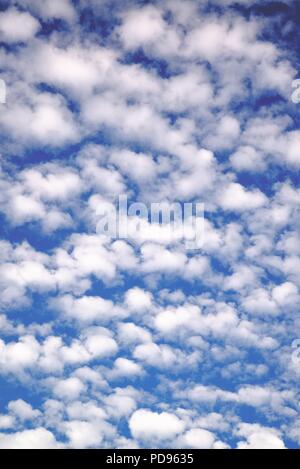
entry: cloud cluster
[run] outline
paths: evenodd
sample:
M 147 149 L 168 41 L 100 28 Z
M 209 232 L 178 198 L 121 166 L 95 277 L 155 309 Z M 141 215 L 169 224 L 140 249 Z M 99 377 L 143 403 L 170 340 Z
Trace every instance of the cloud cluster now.
M 0 448 L 136 448 L 140 447 L 179 448 L 297 448 L 300 444 L 299 403 L 299 366 L 292 360 L 293 340 L 299 338 L 300 273 L 299 222 L 300 192 L 297 171 L 300 165 L 297 107 L 291 101 L 292 83 L 297 74 L 296 52 L 290 39 L 294 32 L 292 0 L 279 2 L 285 5 L 275 16 L 268 12 L 268 0 L 160 1 L 31 0 L 6 2 L 0 14 L 1 76 L 7 86 L 7 104 L 0 104 L 0 206 L 1 228 L 0 253 L 0 382 L 12 392 L 4 393 L 0 410 Z M 115 210 L 119 195 L 126 195 L 131 203 L 205 203 L 204 242 L 200 250 L 187 250 L 179 228 L 169 233 L 164 225 L 143 220 L 134 211 L 128 218 L 129 236 L 124 240 L 98 229 L 104 213 Z

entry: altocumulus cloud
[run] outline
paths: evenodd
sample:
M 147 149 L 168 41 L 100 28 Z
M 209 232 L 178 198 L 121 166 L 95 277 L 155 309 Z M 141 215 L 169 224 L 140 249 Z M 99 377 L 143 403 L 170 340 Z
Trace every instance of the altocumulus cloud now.
M 291 99 L 300 66 L 297 56 L 297 1 L 215 0 L 96 1 L 92 0 L 4 0 L 0 13 L 1 79 L 6 86 L 6 103 L 0 104 L 0 212 L 1 222 L 0 259 L 0 448 L 131 448 L 135 447 L 214 448 L 298 448 L 300 444 L 299 389 L 300 368 L 292 345 L 300 336 L 300 293 L 299 182 L 300 154 L 299 105 Z M 143 231 L 132 232 L 126 240 L 96 230 L 104 211 L 113 210 L 120 194 L 134 202 L 205 203 L 205 241 L 200 250 L 187 250 L 180 236 L 170 236 L 162 226 L 150 226 L 149 221 L 130 216 L 129 224 L 142 223 Z

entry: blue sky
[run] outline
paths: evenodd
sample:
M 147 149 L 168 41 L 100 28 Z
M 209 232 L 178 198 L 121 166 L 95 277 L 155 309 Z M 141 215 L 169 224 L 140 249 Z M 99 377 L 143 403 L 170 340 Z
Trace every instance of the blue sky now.
M 0 209 L 1 229 L 0 252 L 0 448 L 300 448 L 299 388 L 300 288 L 299 228 L 300 104 L 292 101 L 293 81 L 300 77 L 298 50 L 300 11 L 296 1 L 214 0 L 160 0 L 156 1 L 114 0 L 19 0 L 0 2 L 0 78 L 6 82 L 6 104 L 0 104 Z M 96 230 L 104 210 L 112 210 L 123 193 L 133 203 L 205 203 L 204 243 L 200 250 L 188 250 L 182 238 L 167 236 L 163 226 L 152 227 L 147 220 L 144 231 L 120 240 Z

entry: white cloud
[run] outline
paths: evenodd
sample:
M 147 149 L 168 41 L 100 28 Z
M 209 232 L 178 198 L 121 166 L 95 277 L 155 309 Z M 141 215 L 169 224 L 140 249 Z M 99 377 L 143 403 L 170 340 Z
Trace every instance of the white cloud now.
M 2 430 L 13 429 L 15 425 L 15 420 L 13 416 L 9 415 L 0 415 L 0 430 Z
M 299 301 L 298 288 L 293 283 L 289 282 L 286 282 L 282 284 L 275 287 L 274 288 L 272 292 L 272 295 L 274 299 L 279 305 L 284 307 L 286 305 L 295 305 L 296 302 Z
M 239 449 L 285 449 L 285 445 L 280 437 L 278 432 L 271 428 L 266 428 L 259 425 L 241 424 L 239 428 L 238 434 L 247 438 L 247 441 L 242 441 L 238 442 L 237 447 Z
M 158 38 L 163 35 L 166 24 L 162 18 L 160 12 L 154 6 L 150 5 L 140 10 L 133 10 L 128 12 L 123 19 L 123 23 L 119 29 L 118 32 L 125 46 L 130 49 L 132 48 L 136 49 L 136 48 L 156 42 Z
M 79 298 L 75 298 L 70 295 L 65 295 L 55 300 L 52 304 L 59 310 L 60 310 L 65 318 L 71 318 L 83 323 L 104 322 L 109 321 L 114 315 L 114 306 L 112 301 L 103 299 L 103 298 L 95 296 L 83 296 Z
M 94 420 L 105 419 L 107 416 L 105 412 L 101 407 L 97 406 L 96 402 L 83 403 L 77 401 L 72 403 L 67 406 L 67 411 L 69 418 L 74 419 L 80 419 L 84 420 L 85 419 Z
M 72 21 L 76 18 L 76 12 L 72 4 L 71 0 L 44 0 L 42 6 L 39 0 L 25 0 L 25 2 L 23 0 L 18 2 L 24 7 L 24 3 L 25 3 L 35 12 L 45 20 L 55 18 L 59 19 L 60 18 L 67 20 Z
M 26 42 L 35 36 L 40 29 L 40 25 L 37 19 L 36 19 L 31 15 L 27 12 L 20 11 L 15 8 L 11 8 L 0 13 L 0 39 L 5 42 L 10 43 Z
M 147 155 L 140 153 L 136 153 L 126 150 L 120 150 L 111 155 L 110 160 L 115 165 L 120 169 L 122 173 L 128 176 L 133 180 L 141 184 L 151 180 L 155 177 L 157 169 L 154 161 L 151 155 Z
M 242 305 L 245 310 L 253 314 L 262 315 L 275 315 L 279 313 L 278 305 L 276 303 L 271 297 L 267 290 L 260 288 L 259 289 L 255 289 L 243 300 Z
M 7 371 L 17 373 L 21 372 L 24 369 L 29 368 L 35 365 L 39 356 L 39 344 L 34 337 L 30 336 L 25 336 L 20 338 L 19 342 L 10 342 L 6 344 L 0 339 L 0 368 L 7 372 Z
M 243 171 L 260 172 L 264 170 L 266 166 L 266 162 L 264 159 L 262 154 L 254 148 L 250 146 L 243 146 L 238 148 L 238 150 L 230 157 L 230 161 L 234 169 L 238 171 Z
M 118 420 L 122 417 L 128 418 L 133 412 L 137 406 L 136 400 L 138 396 L 138 391 L 130 387 L 125 388 L 116 388 L 115 391 L 108 396 L 103 399 L 105 407 L 107 413 L 115 419 Z
M 8 434 L 0 434 L 0 448 L 5 449 L 58 449 L 64 446 L 56 442 L 54 435 L 49 431 L 44 428 L 40 427 L 32 430 L 26 430 L 14 433 Z
M 129 344 L 133 344 L 147 342 L 151 342 L 152 339 L 151 334 L 147 329 L 140 327 L 133 323 L 127 322 L 123 323 L 118 323 L 118 336 L 121 343 Z
M 185 352 L 179 349 L 174 348 L 164 344 L 158 344 L 151 342 L 139 345 L 134 348 L 133 357 L 141 361 L 145 364 L 159 369 L 163 369 L 176 370 L 177 368 L 182 369 L 189 367 L 193 367 L 199 360 L 199 354 L 195 352 L 191 354 Z
M 76 377 L 71 377 L 63 380 L 59 380 L 55 385 L 53 389 L 54 394 L 58 397 L 64 400 L 73 400 L 78 398 L 82 392 L 84 392 L 86 389 L 85 385 Z
M 40 170 L 36 169 L 31 169 L 23 171 L 20 175 L 20 178 L 24 185 L 24 190 L 32 193 L 36 197 L 46 200 L 67 200 L 75 194 L 80 193 L 82 188 L 79 176 L 73 171 L 67 168 L 53 165 L 45 166 L 40 168 Z
M 204 429 L 198 428 L 193 428 L 185 433 L 182 437 L 180 441 L 184 448 L 207 449 L 212 449 L 215 441 L 215 437 L 213 433 Z
M 125 300 L 126 304 L 131 311 L 136 312 L 142 312 L 150 309 L 152 304 L 152 294 L 141 289 L 137 287 L 134 288 L 129 290 L 128 290 L 125 295 Z
M 15 99 L 10 100 L 5 113 L 1 113 L 0 120 L 0 124 L 12 137 L 17 139 L 20 143 L 23 142 L 28 144 L 35 143 L 42 145 L 47 145 L 55 147 L 78 140 L 79 134 L 73 115 L 67 107 L 63 98 L 59 95 L 53 95 L 49 93 L 36 93 L 31 90 L 28 97 L 23 100 Z
M 158 413 L 145 409 L 139 409 L 133 413 L 129 421 L 129 426 L 132 434 L 135 438 L 147 441 L 153 441 L 167 440 L 173 438 L 184 430 L 184 424 L 176 415 L 166 412 Z
M 20 419 L 23 420 L 31 420 L 41 415 L 40 411 L 36 410 L 33 409 L 31 405 L 21 399 L 19 399 L 15 401 L 11 401 L 8 405 L 8 410 L 11 412 Z
M 93 358 L 100 358 L 109 357 L 116 354 L 118 347 L 117 342 L 112 338 L 110 333 L 106 330 L 102 328 L 93 328 L 86 331 L 84 335 L 86 336 L 85 343 L 86 348 L 90 353 Z
M 265 205 L 268 200 L 264 194 L 260 190 L 256 189 L 252 191 L 247 190 L 241 185 L 237 183 L 230 183 L 224 190 L 219 199 L 219 204 L 224 210 L 241 212 L 249 210 L 253 210 L 261 207 Z
M 119 357 L 114 363 L 114 367 L 112 371 L 111 372 L 110 376 L 114 378 L 125 377 L 129 377 L 127 378 L 138 376 L 142 374 L 143 370 L 141 366 L 133 361 L 125 358 L 124 358 Z
M 300 165 L 299 143 L 300 141 L 300 134 L 299 130 L 294 132 L 290 132 L 288 135 L 288 145 L 286 153 L 286 159 L 287 163 L 293 165 L 291 166 L 299 167 Z
M 187 259 L 185 253 L 166 249 L 159 245 L 152 243 L 146 243 L 141 247 L 142 262 L 143 260 L 142 268 L 144 272 L 158 272 L 177 273 L 182 270 Z
M 77 420 L 72 420 L 63 424 L 62 428 L 66 435 L 69 440 L 68 445 L 71 448 L 82 449 L 86 448 L 101 447 L 105 434 L 110 431 L 109 425 L 103 422 L 89 422 Z

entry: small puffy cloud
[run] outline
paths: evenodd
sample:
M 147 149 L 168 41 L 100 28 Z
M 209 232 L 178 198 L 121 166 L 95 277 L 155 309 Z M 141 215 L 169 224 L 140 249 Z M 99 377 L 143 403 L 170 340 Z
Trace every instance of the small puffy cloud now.
M 110 56 L 103 51 L 103 53 L 94 49 L 89 50 L 78 46 L 70 46 L 67 48 L 61 48 L 49 43 L 42 43 L 33 51 L 26 51 L 27 59 L 32 61 L 32 72 L 31 79 L 35 81 L 47 81 L 57 88 L 65 90 L 74 97 L 80 98 L 87 95 L 99 82 L 99 75 L 102 71 L 99 68 L 99 61 L 101 61 L 104 67 L 105 58 L 108 62 Z
M 129 177 L 133 180 L 141 184 L 146 183 L 154 178 L 157 170 L 156 165 L 151 155 L 147 155 L 140 153 L 136 153 L 126 150 L 117 151 L 110 156 L 110 161 L 118 167 L 123 174 Z
M 158 440 L 156 441 L 167 440 L 173 438 L 184 430 L 185 424 L 176 415 L 166 412 L 159 413 L 144 409 L 139 409 L 133 413 L 129 421 L 130 430 L 134 438 L 145 441 Z
M 100 447 L 103 441 L 105 434 L 107 433 L 113 434 L 111 427 L 106 423 L 102 421 L 96 421 L 90 422 L 78 420 L 72 420 L 63 423 L 62 428 L 65 434 L 68 439 L 68 446 L 71 448 L 82 449 L 87 448 Z
M 6 110 L 6 112 L 0 115 L 0 124 L 11 137 L 17 138 L 19 143 L 45 145 L 56 147 L 78 140 L 79 135 L 75 117 L 68 108 L 65 101 L 60 94 L 38 93 L 31 91 L 28 97 L 24 97 L 24 91 L 21 95 L 24 99 L 17 98 L 11 100 Z
M 236 183 L 232 183 L 224 188 L 223 192 L 220 196 L 219 201 L 220 206 L 225 210 L 235 212 L 239 212 L 250 211 L 261 207 L 265 205 L 268 201 L 267 197 L 258 189 L 248 190 L 240 184 Z
M 246 265 L 237 265 L 233 274 L 225 278 L 224 285 L 224 290 L 236 290 L 238 291 L 244 288 L 255 286 L 259 277 L 260 273 L 258 269 L 254 267 L 250 267 Z
M 36 19 L 31 15 L 27 12 L 21 12 L 15 8 L 11 8 L 0 13 L 0 40 L 9 43 L 13 43 L 26 42 L 35 36 L 40 29 L 40 25 L 37 19 Z
M 143 290 L 140 288 L 136 287 L 127 291 L 125 295 L 125 302 L 129 309 L 134 312 L 142 312 L 150 309 L 152 304 L 152 294 L 149 292 Z
M 242 402 L 255 407 L 263 406 L 269 403 L 271 398 L 271 393 L 269 389 L 266 389 L 262 387 L 252 387 L 248 386 L 250 387 L 244 387 L 239 390 L 238 395 Z
M 285 445 L 280 436 L 278 431 L 274 429 L 265 427 L 258 425 L 245 424 L 241 424 L 238 431 L 238 435 L 246 437 L 246 441 L 241 441 L 237 443 L 237 448 L 240 449 L 285 449 Z
M 178 361 L 178 357 L 174 349 L 167 345 L 159 345 L 152 342 L 139 345 L 134 349 L 133 357 L 151 366 L 159 368 L 168 368 L 175 365 Z
M 21 420 L 31 420 L 41 415 L 41 412 L 38 410 L 34 410 L 31 405 L 21 399 L 19 399 L 15 401 L 11 401 L 8 405 L 8 410 Z
M 300 137 L 300 131 L 293 131 L 295 132 L 290 132 L 287 137 L 287 147 L 286 152 L 284 155 L 286 162 L 290 165 L 298 168 L 300 165 L 300 155 L 299 151 Z
M 121 377 L 129 378 L 133 378 L 138 376 L 142 374 L 143 372 L 143 368 L 138 364 L 131 360 L 124 358 L 119 357 L 114 363 L 114 367 L 109 374 L 110 377 L 114 379 L 123 378 Z
M 6 344 L 0 339 L 0 370 L 12 372 L 19 373 L 26 369 L 30 368 L 36 364 L 39 356 L 40 350 L 40 346 L 36 339 L 32 336 L 22 336 L 18 342 L 10 342 Z
M 182 331 L 182 328 L 197 328 L 197 322 L 201 328 L 200 321 L 201 323 L 201 314 L 200 310 L 197 306 L 189 305 L 185 305 L 187 306 L 180 307 L 175 310 L 171 310 L 163 311 L 158 314 L 155 319 L 155 324 L 158 330 L 164 333 L 169 333 L 174 334 L 178 329 Z
M 145 243 L 141 249 L 142 258 L 143 262 L 142 265 L 142 269 L 145 273 L 149 272 L 151 273 L 155 272 L 164 273 L 177 273 L 182 271 L 187 260 L 186 254 L 185 253 L 174 250 L 165 249 L 165 248 L 157 244 L 149 243 Z
M 126 48 L 133 49 L 153 43 L 157 40 L 157 38 L 163 34 L 166 24 L 163 19 L 159 10 L 151 5 L 141 9 L 129 11 L 123 18 L 123 22 L 118 31 L 120 37 Z
M 239 136 L 240 132 L 240 125 L 239 121 L 235 118 L 229 115 L 226 115 L 221 118 L 215 131 L 213 131 L 206 137 L 205 141 L 205 145 L 214 150 L 224 150 L 232 148 L 237 140 Z
M 20 179 L 23 184 L 24 191 L 29 192 L 36 197 L 48 201 L 68 200 L 73 196 L 82 190 L 82 184 L 80 179 L 76 172 L 67 167 L 63 167 L 52 165 L 46 165 L 39 168 L 24 170 L 20 175 Z
M 138 391 L 133 388 L 130 387 L 126 388 L 116 388 L 116 390 L 108 396 L 103 398 L 103 402 L 105 406 L 105 410 L 109 415 L 118 420 L 122 417 L 126 417 L 128 419 L 131 414 L 136 410 L 137 404 L 136 400 L 138 396 Z
M 75 298 L 70 295 L 65 295 L 52 302 L 52 306 L 58 309 L 62 313 L 63 317 L 73 319 L 83 323 L 104 322 L 110 320 L 114 314 L 114 306 L 112 301 L 103 299 L 102 297 L 84 296 L 79 298 Z
M 11 217 L 14 224 L 22 224 L 28 221 L 37 220 L 42 218 L 46 216 L 45 208 L 42 203 L 30 197 L 22 195 L 17 195 L 11 200 L 10 207 L 12 211 Z
M 1 415 L 0 413 L 0 430 L 2 430 L 13 429 L 15 426 L 15 420 L 14 416 L 10 415 Z
M 30 430 L 26 430 L 14 433 L 6 434 L 0 433 L 0 448 L 3 449 L 57 449 L 63 447 L 63 445 L 58 443 L 57 442 L 53 434 L 45 428 L 40 427 L 35 429 Z
M 236 171 L 240 172 L 244 171 L 255 172 L 260 172 L 264 170 L 266 166 L 266 162 L 264 159 L 262 154 L 254 148 L 250 146 L 243 146 L 239 147 L 235 153 L 231 155 L 230 160 L 232 166 Z
M 119 323 L 118 328 L 118 335 L 120 342 L 128 345 L 133 344 L 143 343 L 152 341 L 152 337 L 150 332 L 146 329 L 129 322 Z
M 243 308 L 248 312 L 255 315 L 275 315 L 279 313 L 279 309 L 277 304 L 272 298 L 269 292 L 261 288 L 253 290 L 250 294 L 243 299 L 242 304 Z
M 56 19 L 63 19 L 67 20 L 72 21 L 76 18 L 76 12 L 72 4 L 72 0 L 44 0 L 42 5 L 39 0 L 18 0 L 19 4 L 24 7 L 24 3 L 38 15 L 45 20 Z
M 80 395 L 80 394 L 86 390 L 86 387 L 79 378 L 75 377 L 71 377 L 66 379 L 65 379 L 57 381 L 57 382 L 54 386 L 53 391 L 55 395 L 56 396 L 64 400 L 72 400 L 77 399 Z
M 298 289 L 296 285 L 290 282 L 286 282 L 273 288 L 272 293 L 272 295 L 274 299 L 280 306 L 293 305 L 299 301 L 299 293 Z
M 105 419 L 107 416 L 103 409 L 101 407 L 97 406 L 96 402 L 83 403 L 79 401 L 75 401 L 67 406 L 67 413 L 70 419 L 76 419 L 81 420 L 85 419 L 94 420 Z
M 184 448 L 205 449 L 211 449 L 215 441 L 215 435 L 211 432 L 207 430 L 199 428 L 193 428 L 185 433 L 180 439 L 181 444 Z
M 118 350 L 118 345 L 116 341 L 111 337 L 111 333 L 107 329 L 94 327 L 90 329 L 86 330 L 83 335 L 85 338 L 85 346 L 88 351 L 93 359 L 98 359 L 112 356 L 116 354 Z

